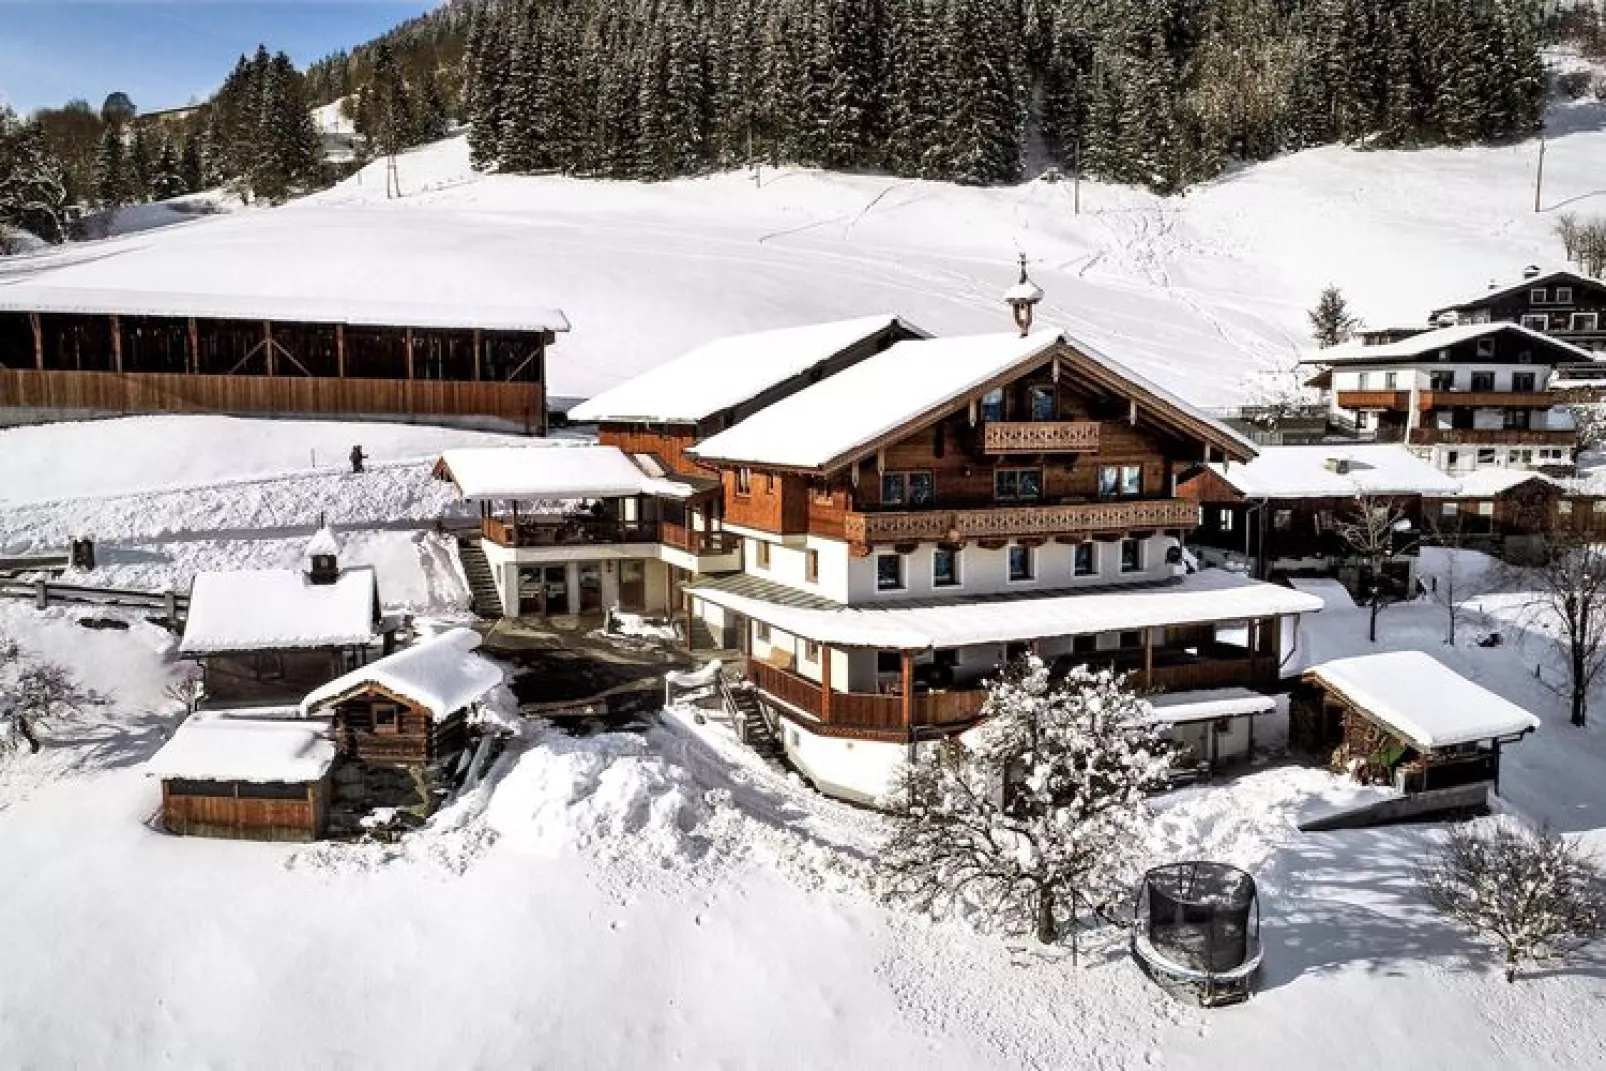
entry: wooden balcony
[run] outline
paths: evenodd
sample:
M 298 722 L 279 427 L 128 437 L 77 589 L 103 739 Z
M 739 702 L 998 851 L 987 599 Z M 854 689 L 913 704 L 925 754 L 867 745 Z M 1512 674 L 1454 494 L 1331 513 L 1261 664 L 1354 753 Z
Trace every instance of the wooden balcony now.
M 1573 447 L 1577 445 L 1577 432 L 1543 429 L 1455 429 L 1417 428 L 1410 431 L 1409 442 L 1413 445 L 1432 445 Z
M 1424 391 L 1419 394 L 1419 408 L 1423 410 L 1453 408 L 1505 408 L 1550 409 L 1557 399 L 1547 391 L 1509 391 L 1441 390 L 1437 391 Z
M 821 685 L 795 673 L 756 659 L 748 659 L 748 677 L 761 691 L 773 699 L 802 711 L 817 722 L 817 726 L 866 734 L 895 734 L 897 739 L 904 739 L 911 727 L 904 719 L 904 697 L 896 694 L 875 694 L 832 691 L 827 711 Z M 958 728 L 974 722 L 979 716 L 986 692 L 975 689 L 916 691 L 909 701 L 914 728 Z
M 1097 422 L 1079 421 L 1007 422 L 996 421 L 985 424 L 983 434 L 983 451 L 988 454 L 1026 454 L 1089 453 L 1098 452 L 1100 441 L 1100 426 Z
M 482 518 L 482 535 L 501 546 L 522 548 L 594 545 L 654 543 L 659 541 L 659 524 L 649 521 L 628 522 L 587 516 L 553 516 L 521 517 L 514 521 L 498 517 Z
M 1336 403 L 1342 409 L 1363 410 L 1382 409 L 1403 411 L 1409 408 L 1409 391 L 1341 390 L 1336 393 Z
M 1114 500 L 1085 503 L 916 512 L 848 513 L 844 520 L 844 537 L 848 542 L 864 546 L 908 542 L 955 541 L 990 538 L 1077 536 L 1151 529 L 1194 528 L 1198 522 L 1198 505 L 1178 499 L 1147 499 L 1143 500 Z
M 659 540 L 662 544 L 698 556 L 732 554 L 740 549 L 740 537 L 721 531 L 696 530 L 683 525 L 665 521 L 659 525 Z

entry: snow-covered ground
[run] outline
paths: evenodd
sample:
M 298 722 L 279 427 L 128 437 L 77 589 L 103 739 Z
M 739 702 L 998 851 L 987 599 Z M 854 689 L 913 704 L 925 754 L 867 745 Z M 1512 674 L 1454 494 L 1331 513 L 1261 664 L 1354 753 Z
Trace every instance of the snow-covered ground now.
M 791 169 L 731 173 L 658 184 L 474 174 L 462 135 L 407 153 L 399 159 L 404 198 L 387 201 L 381 161 L 335 188 L 292 204 L 0 262 L 0 287 L 23 280 L 70 288 L 160 288 L 199 294 L 329 295 L 362 292 L 396 301 L 564 309 L 575 328 L 553 348 L 549 381 L 558 395 L 587 395 L 702 343 L 726 335 L 894 310 L 937 333 L 996 331 L 1009 323 L 999 295 L 1013 280 L 1016 254 L 1023 251 L 1046 294 L 1039 321 L 1065 327 L 1201 405 L 1241 401 L 1247 375 L 1307 344 L 1305 313 L 1325 284 L 1341 285 L 1356 311 L 1373 324 L 1421 323 L 1429 310 L 1561 255 L 1551 229 L 1559 212 L 1606 209 L 1597 166 L 1606 153 L 1606 105 L 1591 100 L 1557 105 L 1551 116 L 1543 213 L 1532 212 L 1538 141 L 1460 150 L 1364 151 L 1329 146 L 1250 167 L 1171 199 L 1124 187 L 1083 184 L 1079 217 L 1067 181 L 988 189 Z

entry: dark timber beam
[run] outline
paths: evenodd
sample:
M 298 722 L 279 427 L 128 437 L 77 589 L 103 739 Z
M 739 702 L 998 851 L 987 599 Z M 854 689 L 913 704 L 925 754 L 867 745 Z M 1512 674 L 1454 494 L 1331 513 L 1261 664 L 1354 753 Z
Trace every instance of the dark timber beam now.
M 266 374 L 270 377 L 276 375 L 276 357 L 272 325 L 271 321 L 263 321 L 263 337 L 262 348 L 265 352 L 265 358 Z
M 199 374 L 199 335 L 196 317 L 189 317 L 187 321 L 187 361 L 189 374 Z
M 345 331 L 344 324 L 336 324 L 335 329 L 337 368 L 337 378 L 346 378 L 346 360 Z
M 114 371 L 121 373 L 123 369 L 122 343 L 120 327 L 120 318 L 116 313 L 109 316 L 111 339 L 111 343 Z
M 412 327 L 406 327 L 404 331 L 404 342 L 406 358 L 406 378 L 410 380 L 415 379 L 414 356 L 414 336 Z
M 473 379 L 477 382 L 482 379 L 482 364 L 481 359 L 483 347 L 483 333 L 481 329 L 474 329 L 472 333 L 473 357 Z
M 37 369 L 44 370 L 44 352 L 42 326 L 40 314 L 32 311 L 29 316 L 33 339 L 35 365 Z
M 821 662 L 821 720 L 828 725 L 831 721 L 832 665 L 831 648 L 821 645 L 819 649 Z

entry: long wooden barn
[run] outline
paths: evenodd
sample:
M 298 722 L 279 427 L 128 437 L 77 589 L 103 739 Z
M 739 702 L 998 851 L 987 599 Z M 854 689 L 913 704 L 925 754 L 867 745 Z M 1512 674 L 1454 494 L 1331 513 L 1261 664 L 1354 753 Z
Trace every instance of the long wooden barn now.
M 26 285 L 0 286 L 0 424 L 130 413 L 195 412 L 437 422 L 544 434 L 547 428 L 546 351 L 568 322 L 559 310 L 460 308 L 348 298 L 312 298 L 66 289 Z

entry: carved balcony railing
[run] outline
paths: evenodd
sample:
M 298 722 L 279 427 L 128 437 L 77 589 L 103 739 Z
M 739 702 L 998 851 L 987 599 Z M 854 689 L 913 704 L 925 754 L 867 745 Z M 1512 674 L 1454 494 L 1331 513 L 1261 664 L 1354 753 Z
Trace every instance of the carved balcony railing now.
M 844 538 L 851 543 L 865 545 L 1000 538 L 1074 536 L 1148 529 L 1193 528 L 1198 524 L 1198 505 L 1176 498 L 961 510 L 890 513 L 849 513 L 844 520 Z
M 1570 447 L 1577 446 L 1578 432 L 1547 429 L 1457 429 L 1417 428 L 1410 431 L 1409 440 L 1412 445 L 1521 446 L 1549 446 Z M 1391 441 L 1398 441 L 1401 436 L 1397 433 Z
M 1013 454 L 1088 453 L 1097 452 L 1100 441 L 1100 424 L 1089 421 L 1045 421 L 1041 422 L 989 422 L 983 428 L 983 451 L 988 454 Z

